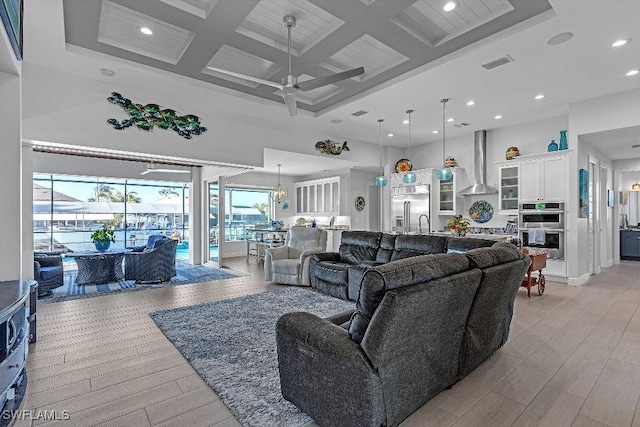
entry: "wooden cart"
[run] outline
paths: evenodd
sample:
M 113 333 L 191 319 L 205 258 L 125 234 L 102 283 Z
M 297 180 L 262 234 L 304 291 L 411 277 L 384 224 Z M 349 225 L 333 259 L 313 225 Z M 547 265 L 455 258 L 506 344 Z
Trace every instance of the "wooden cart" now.
M 536 251 L 525 249 L 521 252 L 531 258 L 531 263 L 528 269 L 527 274 L 522 282 L 521 287 L 527 288 L 527 294 L 530 299 L 530 292 L 532 287 L 537 286 L 539 295 L 543 295 L 546 281 L 542 271 L 546 266 L 547 256 L 547 252 L 543 251 Z M 538 278 L 532 277 L 532 273 L 538 270 Z

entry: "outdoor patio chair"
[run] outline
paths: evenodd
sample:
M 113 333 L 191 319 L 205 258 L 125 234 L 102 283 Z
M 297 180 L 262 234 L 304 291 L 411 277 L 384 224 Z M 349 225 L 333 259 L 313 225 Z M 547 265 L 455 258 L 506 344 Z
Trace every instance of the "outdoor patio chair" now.
M 171 239 L 163 239 L 152 249 L 147 248 L 140 252 L 129 252 L 125 254 L 125 280 L 133 280 L 137 283 L 142 282 L 162 282 L 167 281 L 177 275 L 176 270 L 176 250 L 178 241 Z
M 166 236 L 159 234 L 155 234 L 149 236 L 146 244 L 132 247 L 127 247 L 127 249 L 129 249 L 134 252 L 142 252 L 146 249 L 153 249 L 156 245 L 158 243 L 167 238 Z
M 38 283 L 38 297 L 41 297 L 51 295 L 54 289 L 63 285 L 64 281 L 64 272 L 61 252 L 34 252 L 34 278 Z

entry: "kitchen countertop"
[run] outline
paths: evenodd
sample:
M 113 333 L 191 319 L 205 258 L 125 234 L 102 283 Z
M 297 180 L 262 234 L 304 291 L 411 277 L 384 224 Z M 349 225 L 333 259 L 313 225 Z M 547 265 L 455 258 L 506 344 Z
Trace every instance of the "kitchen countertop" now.
M 509 234 L 498 234 L 476 233 L 467 233 L 464 237 L 472 238 L 492 240 L 500 241 L 505 240 L 509 237 L 515 238 L 516 236 Z M 431 235 L 442 236 L 451 236 L 451 232 L 432 232 Z

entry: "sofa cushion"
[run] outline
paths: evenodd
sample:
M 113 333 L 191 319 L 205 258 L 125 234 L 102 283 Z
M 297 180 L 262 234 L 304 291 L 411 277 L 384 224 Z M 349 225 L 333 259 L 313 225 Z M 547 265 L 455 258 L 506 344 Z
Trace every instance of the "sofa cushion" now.
M 63 275 L 63 267 L 61 266 L 50 266 L 48 267 L 41 267 L 40 272 L 40 276 L 41 280 L 47 280 Z
M 389 290 L 426 282 L 442 277 L 468 270 L 470 266 L 469 258 L 461 254 L 433 254 L 413 257 L 395 262 L 385 264 L 366 271 L 361 283 L 360 290 L 356 306 L 356 312 L 353 317 L 349 328 L 349 332 L 353 340 L 359 343 L 361 342 L 372 317 L 383 298 L 385 293 Z
M 396 235 L 386 234 L 382 234 L 379 247 L 376 257 L 376 262 L 383 263 L 390 262 L 395 247 L 395 243 Z
M 496 241 L 487 239 L 482 239 L 459 237 L 451 237 L 447 239 L 447 253 L 464 253 L 470 250 L 483 247 L 490 247 L 497 243 Z
M 437 254 L 446 252 L 447 237 L 424 235 L 398 235 L 395 240 L 395 246 L 394 251 L 391 257 L 391 261 L 394 261 L 420 255 Z
M 342 233 L 341 244 L 339 250 L 341 262 L 355 264 L 359 264 L 363 261 L 375 261 L 382 233 L 376 232 L 354 231 L 346 231 Z
M 321 280 L 332 283 L 337 283 L 346 285 L 348 282 L 348 269 L 353 266 L 347 263 L 327 261 L 323 261 L 317 263 L 314 269 L 314 276 Z

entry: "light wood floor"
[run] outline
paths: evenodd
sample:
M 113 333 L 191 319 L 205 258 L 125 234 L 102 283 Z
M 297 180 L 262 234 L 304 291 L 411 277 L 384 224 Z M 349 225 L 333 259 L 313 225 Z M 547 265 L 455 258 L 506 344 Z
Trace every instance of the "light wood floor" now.
M 441 393 L 406 420 L 401 427 L 454 425 L 499 426 L 544 425 L 555 426 L 640 426 L 640 309 L 640 263 L 626 262 L 592 277 L 587 285 L 576 287 L 547 282 L 547 290 L 543 298 L 536 295 L 528 300 L 524 289 L 518 293 L 509 342 L 491 358 L 450 390 Z M 277 287 L 263 283 L 261 267 L 242 258 L 225 263 L 233 268 L 244 269 L 253 275 L 207 283 L 167 287 L 137 292 L 123 293 L 66 302 L 42 304 L 38 307 L 38 342 L 30 346 L 28 391 L 23 409 L 70 411 L 68 421 L 20 421 L 17 426 L 179 426 L 206 426 L 227 427 L 240 425 L 221 402 L 148 317 L 149 312 L 260 292 Z

